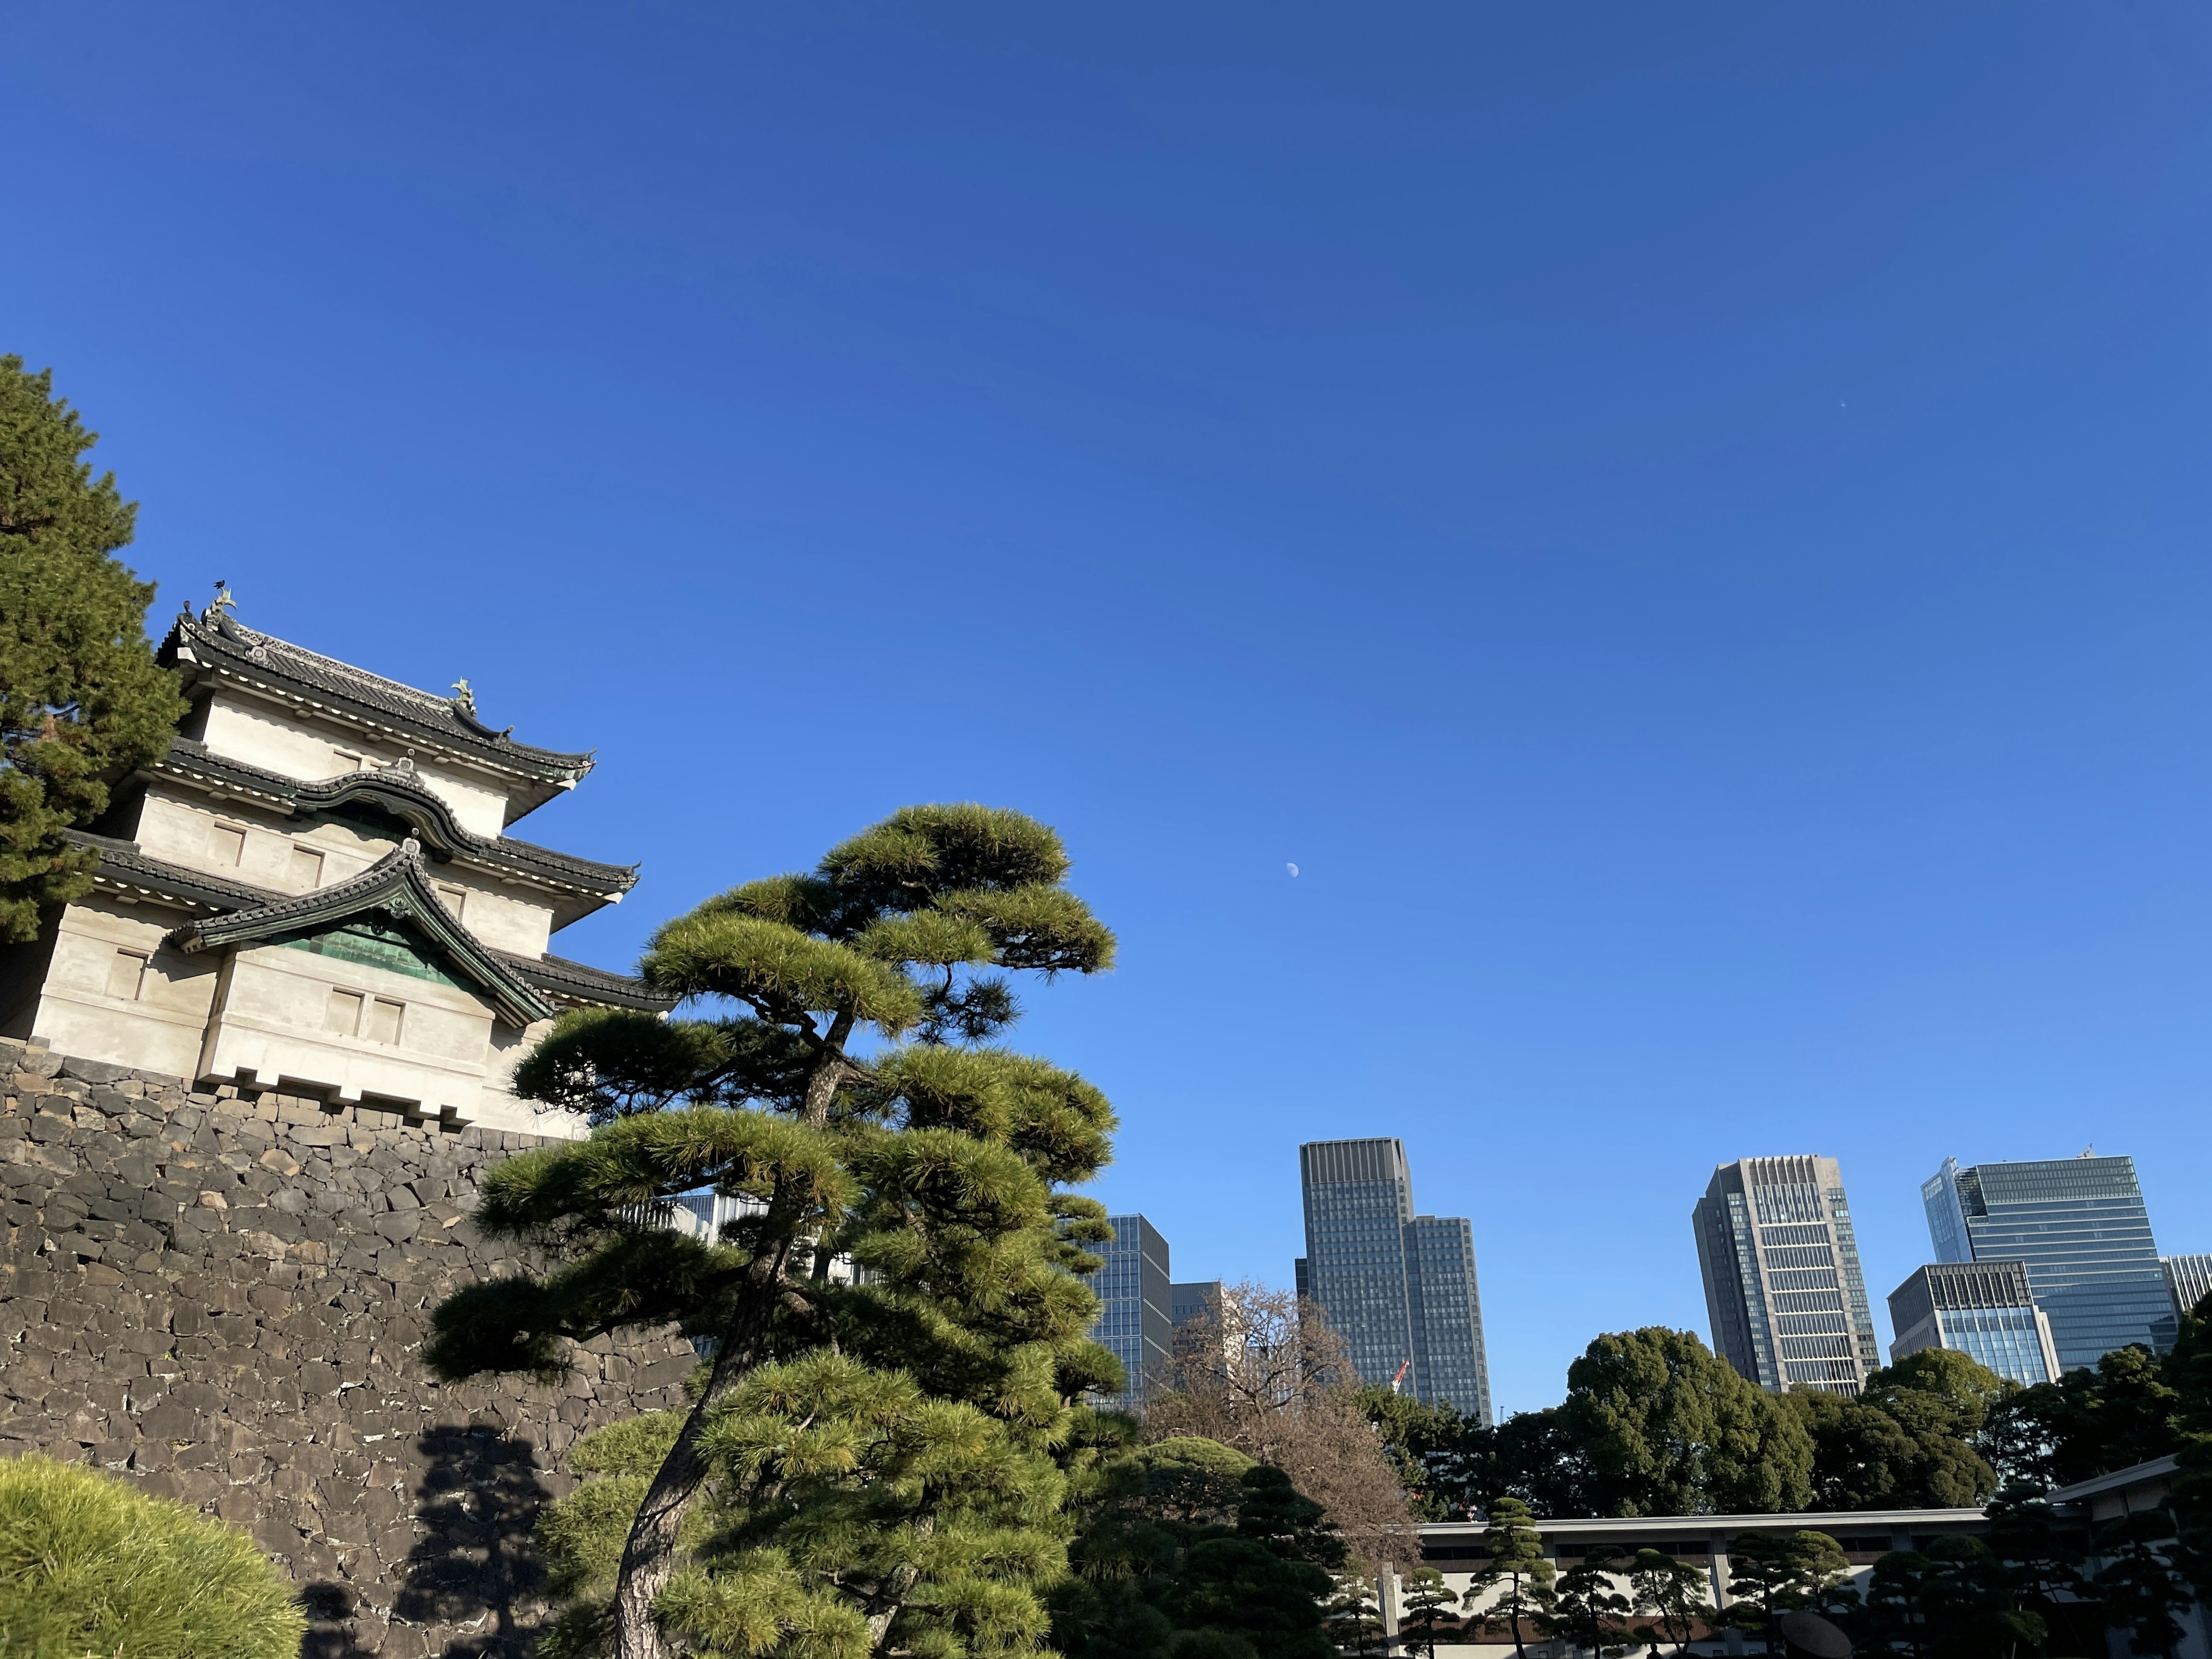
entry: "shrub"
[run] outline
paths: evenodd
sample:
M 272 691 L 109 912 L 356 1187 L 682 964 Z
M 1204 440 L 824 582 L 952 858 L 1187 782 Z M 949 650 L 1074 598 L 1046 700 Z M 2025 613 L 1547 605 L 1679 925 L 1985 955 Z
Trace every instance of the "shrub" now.
M 0 1462 L 0 1654 L 20 1659 L 295 1659 L 306 1623 L 288 1583 L 244 1535 L 170 1501 L 152 1498 L 87 1468 L 31 1455 Z

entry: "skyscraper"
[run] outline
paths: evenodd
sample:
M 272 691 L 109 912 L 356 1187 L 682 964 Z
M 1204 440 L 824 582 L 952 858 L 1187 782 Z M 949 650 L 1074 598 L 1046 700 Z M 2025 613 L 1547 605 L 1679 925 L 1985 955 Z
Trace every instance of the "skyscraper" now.
M 1881 1358 L 1838 1162 L 1824 1156 L 1753 1158 L 1718 1167 L 1692 1218 L 1716 1350 L 1743 1376 L 1771 1391 L 1810 1389 L 1856 1396 Z
M 1120 1358 L 1127 1376 L 1125 1392 L 1100 1401 L 1106 1408 L 1141 1412 L 1148 1392 L 1165 1374 L 1172 1334 L 1170 1249 L 1166 1241 L 1142 1214 L 1109 1217 L 1115 1235 L 1112 1242 L 1088 1246 L 1090 1253 L 1103 1257 L 1103 1265 L 1091 1276 L 1090 1285 L 1103 1306 L 1091 1334 Z
M 1487 1425 L 1492 1415 L 1471 1225 L 1465 1218 L 1414 1215 L 1409 1170 L 1401 1141 L 1392 1138 L 1307 1143 L 1299 1149 L 1308 1254 L 1297 1263 L 1297 1288 L 1318 1304 L 1349 1346 L 1354 1368 L 1364 1381 L 1391 1383 L 1425 1402 L 1443 1401 Z
M 2212 1295 L 2212 1255 L 2189 1255 L 2161 1258 L 2161 1264 L 2166 1275 L 2178 1318 L 2192 1311 L 2209 1295 Z
M 2084 1155 L 2071 1159 L 1996 1163 L 1963 1168 L 1949 1158 L 1922 1189 L 1937 1258 L 1951 1261 L 2024 1261 L 2035 1304 L 2049 1317 L 2061 1370 L 2095 1365 L 2105 1353 L 2135 1342 L 2161 1351 L 2171 1345 L 2178 1328 L 2171 1291 L 2160 1261 L 2131 1158 Z
M 1889 1350 L 1893 1362 L 1929 1346 L 1960 1351 L 1999 1375 L 2026 1386 L 2057 1380 L 2061 1371 L 2048 1318 L 2034 1304 L 2024 1262 L 1934 1263 L 1918 1269 L 1887 1298 L 1896 1338 Z

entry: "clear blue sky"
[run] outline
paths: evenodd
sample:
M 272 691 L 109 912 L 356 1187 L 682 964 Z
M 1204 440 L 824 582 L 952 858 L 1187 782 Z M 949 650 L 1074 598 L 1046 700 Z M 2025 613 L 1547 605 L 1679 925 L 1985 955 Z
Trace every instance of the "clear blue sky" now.
M 562 937 L 569 954 L 621 965 L 653 921 L 735 880 L 792 867 L 902 802 L 971 798 L 1026 809 L 1065 832 L 1082 890 L 1123 940 L 1116 973 L 1035 995 L 1024 1039 L 1106 1086 L 1125 1124 L 1103 1196 L 1163 1229 L 1180 1275 L 1285 1278 L 1301 1241 L 1294 1148 L 1304 1138 L 1403 1135 L 1423 1209 L 1473 1217 L 1500 1404 L 1555 1401 L 1567 1360 L 1600 1329 L 1705 1322 L 1687 1214 L 1717 1160 L 1789 1151 L 1842 1158 L 1877 1304 L 1927 1252 L 1917 1185 L 1939 1162 L 2132 1152 L 2165 1250 L 2211 1249 L 2212 912 L 2210 415 L 2212 24 L 2179 0 L 2124 4 L 1227 7 L 241 6 L 12 4 L 0 21 L 0 346 L 53 368 L 143 511 L 136 558 L 173 607 L 228 577 L 248 622 L 431 688 L 467 675 L 495 722 L 603 757 L 586 787 L 526 823 L 537 840 L 647 866 L 631 901 Z

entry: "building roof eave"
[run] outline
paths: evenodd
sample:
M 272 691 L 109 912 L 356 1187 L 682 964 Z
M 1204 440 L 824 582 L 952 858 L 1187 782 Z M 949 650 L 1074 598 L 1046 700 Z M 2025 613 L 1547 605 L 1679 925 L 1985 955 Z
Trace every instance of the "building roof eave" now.
M 519 1028 L 553 1017 L 556 1011 L 456 921 L 428 883 L 418 843 L 411 840 L 358 876 L 303 895 L 291 896 L 187 924 L 171 933 L 172 942 L 189 955 L 211 948 L 239 945 L 303 929 L 333 927 L 363 914 L 380 913 L 416 928 L 449 963 L 477 987 L 504 1020 Z
M 177 737 L 166 752 L 143 769 L 142 776 L 185 782 L 215 793 L 235 795 L 290 816 L 329 810 L 354 801 L 367 800 L 409 824 L 434 854 L 601 903 L 619 902 L 638 880 L 638 866 L 606 864 L 508 837 L 482 836 L 459 824 L 447 804 L 404 765 L 349 773 L 325 780 L 305 782 L 215 753 L 198 741 Z

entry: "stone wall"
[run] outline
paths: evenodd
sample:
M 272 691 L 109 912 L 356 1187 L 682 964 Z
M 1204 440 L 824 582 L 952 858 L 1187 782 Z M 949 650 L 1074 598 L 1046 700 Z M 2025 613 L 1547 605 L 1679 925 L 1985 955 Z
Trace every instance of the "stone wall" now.
M 467 1218 L 483 1170 L 534 1139 L 266 1093 L 252 1099 L 0 1040 L 0 1210 L 7 1246 L 0 1275 L 0 1456 L 34 1450 L 100 1467 L 243 1527 L 301 1583 L 315 1620 L 310 1657 L 524 1655 L 542 1607 L 543 1572 L 528 1544 L 538 1507 L 570 1486 L 559 1459 L 579 1432 L 615 1415 L 678 1401 L 691 1352 L 672 1335 L 582 1352 L 574 1379 L 556 1389 L 519 1381 L 441 1387 L 419 1363 L 430 1309 L 455 1285 L 518 1266 L 515 1251 L 483 1239 Z

